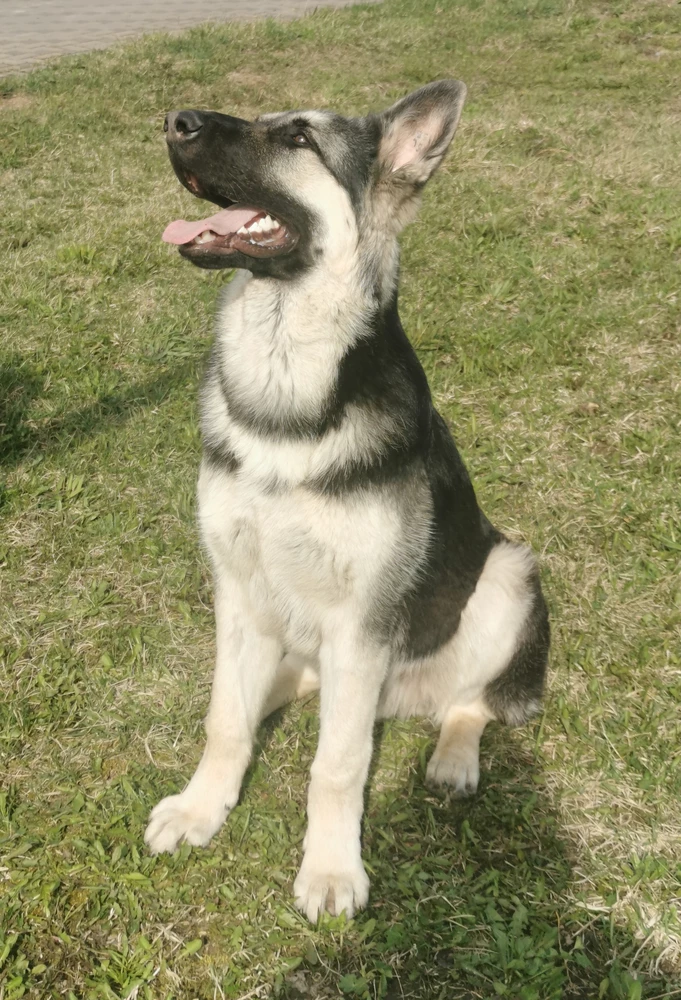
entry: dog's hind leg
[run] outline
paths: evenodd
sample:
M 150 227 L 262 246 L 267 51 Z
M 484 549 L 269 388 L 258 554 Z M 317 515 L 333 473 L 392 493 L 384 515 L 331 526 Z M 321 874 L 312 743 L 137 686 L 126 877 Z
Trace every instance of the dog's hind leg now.
M 436 748 L 429 762 L 425 780 L 432 785 L 445 787 L 458 795 L 473 794 L 477 789 L 479 778 L 479 746 L 484 727 L 494 717 L 481 699 L 464 707 L 455 705 L 449 709 L 442 723 L 440 734 Z
M 272 687 L 262 712 L 263 719 L 293 700 L 304 697 L 317 691 L 320 685 L 319 671 L 313 668 L 307 660 L 294 654 L 287 654 L 283 659 L 277 669 Z
M 281 662 L 283 650 L 279 641 L 261 633 L 238 583 L 225 575 L 216 581 L 215 608 L 217 631 L 217 656 L 209 711 L 206 720 L 207 741 L 203 756 L 192 779 L 182 793 L 165 798 L 153 809 L 144 838 L 152 852 L 173 851 L 182 840 L 194 845 L 206 846 L 237 802 L 244 773 L 249 762 L 254 736 L 278 666 Z
M 437 682 L 432 699 L 434 704 L 448 706 L 438 715 L 442 722 L 441 736 L 427 770 L 427 779 L 430 783 L 451 787 L 458 795 L 476 791 L 479 775 L 478 755 L 480 738 L 486 724 L 493 719 L 513 725 L 520 725 L 539 709 L 549 645 L 548 617 L 533 556 L 527 548 L 502 541 L 491 550 L 475 590 L 463 611 L 458 631 L 436 665 Z

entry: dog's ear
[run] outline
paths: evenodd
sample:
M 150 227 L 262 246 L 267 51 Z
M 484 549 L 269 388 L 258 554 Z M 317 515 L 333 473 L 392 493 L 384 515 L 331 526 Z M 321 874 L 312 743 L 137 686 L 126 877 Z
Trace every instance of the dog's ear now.
M 441 80 L 430 84 L 403 98 L 380 115 L 381 133 L 379 148 L 379 168 L 381 177 L 386 179 L 391 175 L 393 180 L 412 185 L 418 188 L 424 185 L 441 162 L 455 134 L 466 95 L 466 87 L 462 82 L 451 80 Z

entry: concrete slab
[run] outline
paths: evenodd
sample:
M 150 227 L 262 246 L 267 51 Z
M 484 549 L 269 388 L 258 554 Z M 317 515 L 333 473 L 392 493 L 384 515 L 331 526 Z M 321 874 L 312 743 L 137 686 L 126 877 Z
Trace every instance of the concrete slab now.
M 188 0 L 120 0 L 116 3 L 103 0 L 5 0 L 2 4 L 2 31 L 0 35 L 0 74 L 27 70 L 49 58 L 107 47 L 115 42 L 155 31 L 176 31 L 203 23 L 271 17 L 288 18 L 298 16 L 320 7 L 350 5 L 354 0 Z

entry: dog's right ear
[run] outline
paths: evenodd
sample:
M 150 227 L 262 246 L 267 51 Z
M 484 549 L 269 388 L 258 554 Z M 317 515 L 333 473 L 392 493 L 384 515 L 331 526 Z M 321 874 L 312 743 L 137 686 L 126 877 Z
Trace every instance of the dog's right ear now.
M 425 184 L 442 160 L 455 134 L 466 95 L 466 87 L 461 81 L 441 80 L 430 84 L 403 98 L 379 116 L 382 133 L 379 146 L 378 160 L 381 177 L 419 188 Z

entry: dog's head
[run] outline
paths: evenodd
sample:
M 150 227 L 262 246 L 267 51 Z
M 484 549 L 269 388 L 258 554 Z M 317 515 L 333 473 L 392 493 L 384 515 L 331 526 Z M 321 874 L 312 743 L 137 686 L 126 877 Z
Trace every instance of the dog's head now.
M 252 122 L 210 111 L 179 111 L 168 114 L 165 124 L 170 160 L 179 179 L 192 193 L 219 206 L 220 211 L 203 220 L 170 223 L 163 238 L 178 245 L 182 255 L 199 266 L 210 268 L 246 268 L 258 275 L 290 278 L 323 260 L 328 267 L 348 260 L 348 254 L 375 256 L 394 241 L 401 228 L 415 216 L 421 190 L 443 158 L 454 135 L 467 89 L 458 81 L 439 81 L 419 89 L 382 113 L 351 119 L 324 110 L 266 114 Z

